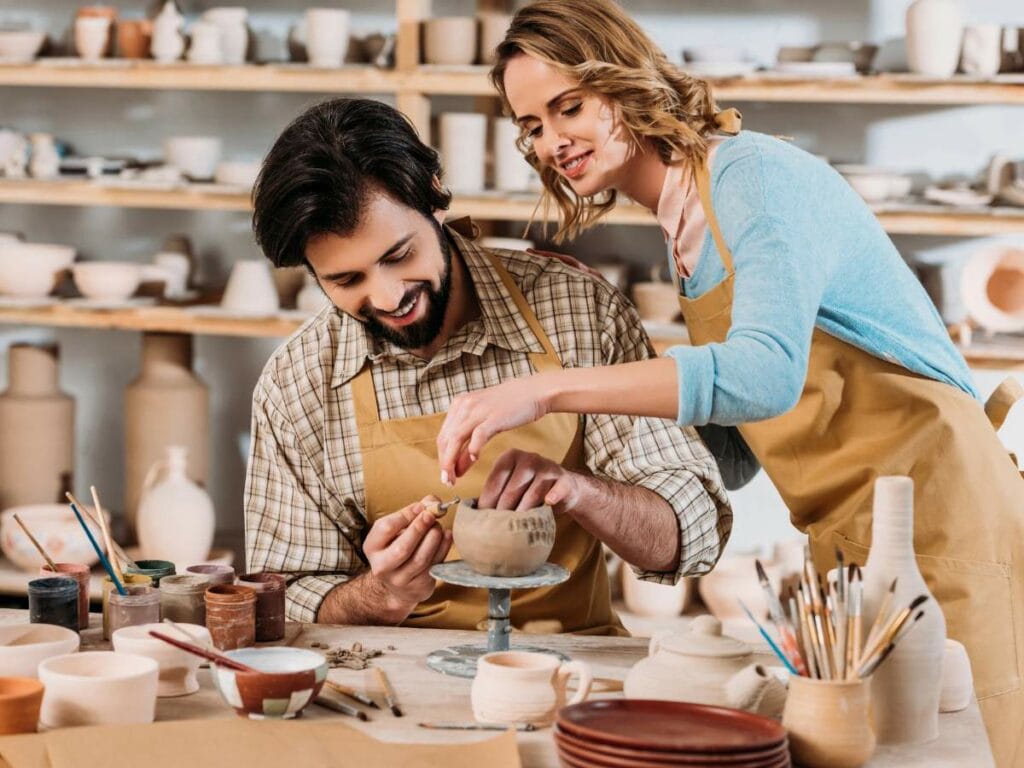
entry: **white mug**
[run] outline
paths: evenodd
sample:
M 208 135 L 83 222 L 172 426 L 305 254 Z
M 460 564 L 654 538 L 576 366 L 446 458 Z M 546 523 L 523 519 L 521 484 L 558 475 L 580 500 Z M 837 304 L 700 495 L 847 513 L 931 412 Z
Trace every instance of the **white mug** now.
M 456 193 L 474 193 L 482 191 L 485 186 L 485 164 L 487 121 L 487 115 L 472 113 L 457 113 L 451 112 L 440 115 L 440 142 L 442 165 L 445 171 L 443 180 L 446 186 Z
M 325 68 L 336 68 L 341 67 L 347 53 L 349 41 L 350 12 L 334 8 L 311 8 L 305 12 L 305 31 L 307 55 L 311 66 Z
M 470 65 L 474 63 L 477 53 L 477 19 L 473 17 L 438 17 L 427 19 L 423 22 L 423 49 L 424 61 L 429 64 L 446 65 Z
M 1002 28 L 996 24 L 986 24 L 982 25 L 969 26 L 964 30 L 960 65 L 965 74 L 984 78 L 991 77 L 998 73 L 1002 62 L 1003 32 Z
M 235 313 L 245 315 L 265 315 L 277 312 L 280 305 L 277 290 L 268 263 L 262 260 L 243 260 L 235 262 L 221 301 L 221 307 Z
M 109 17 L 81 17 L 74 20 L 74 37 L 75 47 L 79 55 L 83 60 L 94 61 L 101 59 L 109 41 L 111 21 Z
M 520 128 L 508 118 L 500 117 L 493 120 L 492 130 L 494 165 L 494 186 L 499 190 L 513 192 L 525 192 L 529 190 L 533 170 L 515 143 L 520 135 Z
M 486 723 L 547 725 L 554 721 L 556 712 L 564 706 L 578 703 L 586 699 L 591 689 L 593 678 L 589 666 L 581 661 L 561 662 L 559 658 L 549 654 L 520 651 L 503 651 L 486 654 L 479 659 L 471 691 L 472 710 L 477 721 Z M 573 672 L 579 676 L 578 690 L 571 700 L 567 701 L 567 684 Z

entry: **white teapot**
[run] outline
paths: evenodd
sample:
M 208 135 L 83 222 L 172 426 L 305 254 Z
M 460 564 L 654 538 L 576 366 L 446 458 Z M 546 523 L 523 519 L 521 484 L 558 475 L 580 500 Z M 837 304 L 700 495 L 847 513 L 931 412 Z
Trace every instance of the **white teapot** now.
M 694 618 L 685 632 L 666 631 L 657 634 L 651 639 L 648 656 L 633 666 L 625 678 L 624 695 L 629 698 L 670 700 L 736 708 L 771 717 L 781 717 L 786 691 L 784 684 L 764 667 L 752 663 L 753 651 L 748 645 L 737 639 L 723 635 L 721 622 L 712 616 L 704 615 Z

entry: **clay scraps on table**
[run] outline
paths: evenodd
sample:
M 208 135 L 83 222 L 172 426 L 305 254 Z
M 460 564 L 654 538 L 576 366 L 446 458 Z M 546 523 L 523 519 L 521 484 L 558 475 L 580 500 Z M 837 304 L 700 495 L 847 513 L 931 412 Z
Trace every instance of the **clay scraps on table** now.
M 383 655 L 384 651 L 380 649 L 370 648 L 365 648 L 357 641 L 348 649 L 340 647 L 328 649 L 325 654 L 330 668 L 337 668 L 341 667 L 358 670 L 366 669 L 369 665 L 370 660 Z M 314 643 L 311 647 L 323 647 L 321 643 Z

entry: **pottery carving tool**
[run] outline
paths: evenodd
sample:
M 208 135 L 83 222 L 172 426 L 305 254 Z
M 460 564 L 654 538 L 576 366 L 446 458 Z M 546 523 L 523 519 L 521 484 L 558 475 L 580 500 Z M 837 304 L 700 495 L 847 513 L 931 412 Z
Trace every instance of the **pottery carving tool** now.
M 756 619 L 741 599 L 737 598 L 737 601 L 745 613 L 758 629 L 761 635 L 765 640 L 773 652 L 783 663 L 789 672 L 794 675 L 799 674 L 793 664 L 772 639 L 768 633 Z
M 770 618 L 780 639 L 779 645 L 796 670 L 796 674 L 807 675 L 807 668 L 801 655 L 793 629 L 786 618 L 779 600 L 769 580 L 760 560 L 754 560 L 760 584 L 765 595 Z
M 103 550 L 96 541 L 90 529 L 81 514 L 76 503 L 72 502 L 70 506 L 76 517 L 97 554 L 101 563 L 106 571 L 116 589 L 120 595 L 128 595 L 122 583 L 118 578 L 110 563 L 104 554 Z
M 366 713 L 332 697 L 327 696 L 322 693 L 315 697 L 314 702 L 323 707 L 358 719 L 365 722 L 369 722 L 370 720 Z
M 425 506 L 433 515 L 437 519 L 442 519 L 451 507 L 460 503 L 461 499 L 459 497 L 455 497 L 447 502 L 442 503 L 436 502 L 428 502 Z
M 512 729 L 521 732 L 532 732 L 538 729 L 536 725 L 531 723 L 509 724 L 497 724 L 470 722 L 434 721 L 419 722 L 417 726 L 428 729 L 471 730 L 500 731 L 504 731 Z
M 125 579 L 120 569 L 116 556 L 113 551 L 112 540 L 99 499 L 97 491 L 95 486 L 90 486 L 90 489 L 104 540 L 107 553 L 111 564 L 120 581 L 124 583 Z
M 394 691 L 384 671 L 379 667 L 374 667 L 373 670 L 383 693 L 385 703 L 395 717 L 402 717 L 403 713 L 397 703 Z
M 84 516 L 100 529 L 100 525 L 96 517 L 90 509 L 84 505 L 70 492 L 66 492 L 65 495 L 68 501 L 76 505 Z M 137 568 L 137 565 L 133 559 L 129 557 L 120 545 L 116 541 L 112 541 L 115 553 L 125 568 Z
M 337 683 L 328 679 L 324 681 L 326 686 L 337 693 L 348 697 L 366 706 L 379 709 L 379 705 L 371 698 L 364 693 L 345 685 Z
M 21 528 L 26 535 L 50 568 L 57 575 L 58 569 L 56 565 L 42 546 L 36 539 L 26 525 L 22 521 L 17 513 L 13 513 L 13 518 Z

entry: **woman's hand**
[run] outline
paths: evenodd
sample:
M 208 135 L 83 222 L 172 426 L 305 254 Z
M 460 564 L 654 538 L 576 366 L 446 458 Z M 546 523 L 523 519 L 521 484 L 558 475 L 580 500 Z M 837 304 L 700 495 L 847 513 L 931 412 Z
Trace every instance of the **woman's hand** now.
M 497 434 L 538 420 L 548 413 L 548 398 L 545 389 L 546 378 L 543 373 L 502 383 L 489 388 L 459 395 L 452 402 L 437 439 L 437 448 L 442 482 L 450 486 L 476 462 L 486 444 Z

